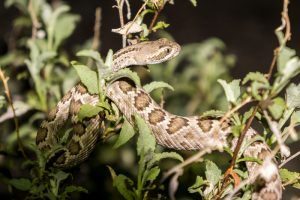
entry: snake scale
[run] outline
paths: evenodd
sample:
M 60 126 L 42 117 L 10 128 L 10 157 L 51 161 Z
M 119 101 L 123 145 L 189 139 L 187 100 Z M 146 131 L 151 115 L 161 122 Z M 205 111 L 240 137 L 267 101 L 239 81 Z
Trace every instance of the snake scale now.
M 206 148 L 213 150 L 229 147 L 233 150 L 236 144 L 236 139 L 229 142 L 228 137 L 231 133 L 231 129 L 230 122 L 226 121 L 222 122 L 217 119 L 196 116 L 186 117 L 174 115 L 168 112 L 159 106 L 143 88 L 136 86 L 129 81 L 120 79 L 108 85 L 105 90 L 108 98 L 114 102 L 129 122 L 133 124 L 133 115 L 138 114 L 143 118 L 151 129 L 158 143 L 165 147 L 180 150 L 200 150 Z M 63 143 L 64 147 L 49 157 L 55 167 L 67 168 L 78 164 L 87 158 L 95 146 L 99 135 L 104 128 L 102 124 L 105 117 L 100 115 L 79 121 L 77 115 L 81 105 L 86 104 L 96 105 L 99 101 L 98 95 L 91 95 L 81 83 L 74 87 L 60 100 L 55 108 L 49 112 L 47 120 L 43 121 L 38 131 L 36 138 L 36 143 L 39 149 L 45 151 L 49 151 L 59 143 L 59 135 L 66 139 Z M 244 156 L 248 156 L 258 158 L 264 161 L 263 165 L 253 162 L 246 162 L 250 180 L 255 185 L 254 190 L 252 195 L 252 199 L 268 200 L 277 200 L 282 198 L 282 189 L 278 169 L 274 162 L 269 159 L 271 152 L 267 145 L 261 141 L 255 141 L 243 152 Z M 163 38 L 155 41 L 142 42 L 134 45 L 128 46 L 116 52 L 113 56 L 113 60 L 112 67 L 114 71 L 133 65 L 141 65 L 161 63 L 174 57 L 180 52 L 180 46 L 176 43 Z M 251 128 L 246 133 L 246 141 L 252 138 L 257 134 L 255 130 Z M 69 121 L 74 128 L 67 133 L 63 128 L 67 126 Z M 262 172 L 257 176 L 256 174 Z

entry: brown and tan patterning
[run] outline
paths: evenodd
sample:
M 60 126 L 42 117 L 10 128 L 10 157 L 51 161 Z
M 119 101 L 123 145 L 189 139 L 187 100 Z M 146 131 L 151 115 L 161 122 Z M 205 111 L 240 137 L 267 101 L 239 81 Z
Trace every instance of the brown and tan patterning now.
M 208 148 L 212 150 L 228 147 L 234 149 L 236 144 L 236 140 L 229 142 L 228 137 L 231 133 L 231 128 L 229 122 L 221 122 L 217 119 L 204 119 L 197 116 L 187 117 L 177 116 L 168 112 L 155 103 L 148 93 L 141 88 L 123 80 L 113 82 L 106 87 L 106 96 L 113 101 L 128 120 L 132 123 L 134 114 L 139 114 L 147 123 L 159 144 L 166 147 L 181 150 L 200 150 L 204 148 Z M 67 168 L 75 165 L 86 159 L 95 146 L 99 134 L 102 130 L 101 123 L 103 118 L 98 116 L 79 122 L 77 116 L 79 109 L 82 104 L 88 104 L 95 105 L 99 101 L 98 96 L 90 95 L 82 85 L 78 85 L 70 90 L 62 100 L 58 103 L 56 108 L 50 114 L 48 120 L 42 122 L 41 126 L 37 134 L 36 141 L 39 148 L 43 150 L 48 150 L 58 145 L 62 145 L 58 138 L 59 132 L 70 117 L 73 128 L 69 133 L 69 140 L 62 149 L 48 159 L 53 161 L 54 166 Z M 264 160 L 263 165 L 253 162 L 246 162 L 249 173 L 249 178 L 255 186 L 251 199 L 260 200 L 276 200 L 281 199 L 282 193 L 281 182 L 277 167 L 273 161 L 268 158 L 271 156 L 270 150 L 265 143 L 257 141 L 253 143 L 243 152 L 245 156 L 255 157 Z M 117 71 L 122 68 L 132 65 L 142 65 L 160 63 L 170 59 L 177 55 L 180 50 L 180 46 L 176 43 L 163 38 L 158 40 L 145 42 L 123 48 L 114 54 L 113 59 L 113 71 Z M 253 138 L 257 134 L 251 127 L 246 134 L 246 140 Z M 259 172 L 259 177 L 254 175 Z M 266 174 L 264 170 L 268 170 Z

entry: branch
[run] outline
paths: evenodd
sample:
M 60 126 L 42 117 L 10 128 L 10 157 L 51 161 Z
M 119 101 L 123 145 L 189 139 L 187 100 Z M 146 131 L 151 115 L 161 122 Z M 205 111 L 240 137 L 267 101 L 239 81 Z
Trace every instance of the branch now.
M 19 124 L 16 113 L 13 102 L 11 96 L 10 89 L 9 91 L 8 83 L 9 77 L 6 77 L 4 72 L 0 69 L 0 78 L 2 81 L 5 91 L 6 97 L 7 95 L 8 102 L 11 107 L 13 114 L 14 118 L 14 122 L 17 135 L 17 138 L 19 149 L 21 152 L 23 156 L 23 157 L 27 159 L 27 157 L 24 150 L 24 147 L 20 138 L 19 128 Z

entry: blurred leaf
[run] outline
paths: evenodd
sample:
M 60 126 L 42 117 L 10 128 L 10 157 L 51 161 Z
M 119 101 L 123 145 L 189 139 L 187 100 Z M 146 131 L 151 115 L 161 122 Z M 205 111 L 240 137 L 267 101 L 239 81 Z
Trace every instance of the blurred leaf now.
M 120 133 L 118 138 L 116 142 L 113 147 L 114 148 L 118 148 L 129 141 L 135 134 L 135 132 L 133 126 L 125 119 Z
M 123 197 L 127 200 L 132 200 L 136 199 L 135 196 L 134 192 L 133 192 L 128 188 L 133 187 L 134 183 L 132 180 L 124 175 L 120 174 L 114 179 L 113 183 L 115 187 L 117 187 L 118 190 Z
M 154 81 L 150 83 L 143 86 L 144 90 L 148 93 L 151 93 L 153 90 L 161 88 L 167 88 L 173 91 L 174 91 L 174 88 L 170 85 L 167 83 L 160 81 Z
M 97 74 L 96 72 L 92 70 L 88 67 L 84 65 L 79 64 L 76 62 L 72 61 L 71 63 L 74 68 L 76 69 L 77 73 L 80 78 L 81 82 L 86 86 L 90 94 L 97 94 L 99 90 L 98 89 L 98 81 Z
M 80 56 L 89 57 L 100 63 L 104 63 L 99 53 L 99 52 L 93 50 L 87 49 L 86 50 L 82 50 L 76 53 L 76 56 Z
M 137 86 L 141 86 L 141 82 L 139 77 L 137 73 L 132 71 L 128 68 L 124 68 L 124 69 L 119 70 L 113 74 L 113 75 L 110 80 L 112 82 L 121 78 L 125 78 L 124 77 L 128 78 L 134 82 Z
M 269 107 L 268 105 L 268 110 L 269 110 L 273 118 L 277 120 L 280 119 L 286 107 L 285 102 L 282 98 L 278 97 L 272 100 L 272 103 Z
M 296 123 L 294 124 L 299 123 L 300 123 L 300 111 L 297 111 L 293 113 L 291 117 L 291 123 Z
M 64 193 L 66 194 L 66 193 L 81 192 L 88 193 L 88 190 L 80 186 L 69 185 L 71 186 L 67 186 L 65 189 Z
M 152 29 L 154 32 L 160 29 L 164 29 L 168 27 L 169 27 L 170 24 L 168 24 L 162 21 L 157 22 L 156 24 Z
M 19 179 L 11 179 L 9 180 L 9 184 L 16 188 L 17 189 L 22 191 L 26 191 L 30 190 L 30 189 L 32 185 L 31 181 L 29 179 L 21 178 Z
M 268 81 L 264 75 L 265 74 L 263 74 L 259 72 L 249 72 L 243 80 L 242 84 L 244 84 L 248 82 L 249 81 L 255 81 L 263 83 L 269 85 Z
M 75 30 L 76 24 L 79 20 L 80 19 L 79 15 L 69 14 L 65 14 L 61 16 L 60 16 L 58 21 L 57 19 L 54 30 L 54 49 L 58 49 L 58 48 L 64 40 L 70 36 L 73 32 Z
M 160 172 L 160 168 L 157 166 L 155 167 L 150 169 L 147 174 L 145 179 L 144 182 L 147 181 L 154 181 L 156 179 Z
M 195 193 L 197 192 L 201 194 L 201 195 L 203 194 L 201 188 L 202 186 L 207 184 L 201 176 L 197 176 L 196 179 L 195 183 L 191 186 L 188 188 L 188 191 L 191 193 Z
M 292 186 L 296 185 L 294 186 L 297 188 L 299 186 L 300 182 L 299 183 L 300 179 L 300 173 L 296 172 L 293 172 L 283 168 L 281 170 L 280 168 L 279 174 L 280 172 L 281 181 L 282 179 L 283 183 L 287 183 L 288 185 L 292 184 L 295 184 L 293 185 Z
M 153 152 L 155 149 L 156 144 L 155 139 L 150 129 L 144 120 L 139 115 L 135 115 L 135 118 L 139 133 L 139 135 L 137 143 L 137 151 L 138 155 L 141 155 L 142 153 L 146 153 L 149 151 Z
M 190 1 L 193 5 L 194 6 L 196 7 L 197 5 L 197 0 L 190 0 Z
M 206 160 L 205 163 L 206 171 L 205 169 L 205 174 L 206 178 L 212 185 L 216 185 L 217 184 L 221 177 L 222 172 L 221 171 L 215 163 L 209 160 Z
M 175 152 L 163 152 L 161 153 L 155 153 L 152 159 L 148 162 L 147 167 L 150 168 L 156 163 L 163 159 L 169 159 L 167 158 L 171 159 L 180 160 L 178 161 L 182 162 L 184 161 L 181 155 Z
M 84 118 L 88 118 L 96 116 L 96 115 L 100 113 L 99 112 L 103 110 L 103 108 L 96 106 L 95 106 L 89 104 L 85 104 L 81 105 L 78 115 L 78 118 L 81 122 Z
M 292 82 L 286 90 L 286 99 L 287 107 L 290 108 L 300 108 L 300 84 L 297 85 L 293 83 Z
M 228 102 L 235 103 L 237 103 L 237 100 L 240 95 L 240 88 L 239 83 L 240 85 L 240 80 L 234 80 L 229 83 L 228 83 L 224 80 L 218 79 L 218 81 L 222 86 L 225 92 Z

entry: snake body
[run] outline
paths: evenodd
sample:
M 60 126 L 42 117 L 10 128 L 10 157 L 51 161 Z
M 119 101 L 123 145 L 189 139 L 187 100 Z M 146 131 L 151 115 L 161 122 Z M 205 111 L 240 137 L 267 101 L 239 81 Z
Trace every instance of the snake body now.
M 107 86 L 106 91 L 107 97 L 116 104 L 129 122 L 134 123 L 133 116 L 138 113 L 147 123 L 159 144 L 168 148 L 183 150 L 200 150 L 206 148 L 213 150 L 229 147 L 233 150 L 236 144 L 236 140 L 229 141 L 229 136 L 231 132 L 230 122 L 196 116 L 188 117 L 184 117 L 171 114 L 159 106 L 143 88 L 136 86 L 130 82 L 125 80 L 118 80 Z M 79 122 L 77 115 L 81 105 L 86 104 L 96 105 L 99 101 L 98 96 L 89 94 L 85 87 L 80 84 L 70 90 L 50 113 L 47 120 L 43 121 L 37 133 L 36 142 L 38 146 L 41 150 L 50 150 L 59 144 L 58 137 L 59 134 L 65 134 L 62 130 L 69 118 L 73 127 L 72 131 L 65 136 L 67 139 L 63 148 L 56 152 L 49 158 L 54 166 L 65 168 L 76 165 L 87 158 L 95 146 L 99 135 L 103 129 L 102 124 L 104 117 L 100 115 Z M 254 190 L 252 195 L 252 199 L 266 200 L 276 200 L 281 199 L 282 194 L 281 181 L 279 175 L 278 169 L 274 162 L 270 160 L 271 152 L 267 145 L 261 141 L 256 141 L 249 145 L 243 153 L 246 156 L 258 158 L 264 161 L 262 166 L 255 162 L 246 162 L 250 180 L 255 185 Z M 178 54 L 180 50 L 180 46 L 176 43 L 164 39 L 160 39 L 155 41 L 145 42 L 123 48 L 114 54 L 112 67 L 114 71 L 133 65 L 138 65 L 153 64 L 163 62 L 172 58 Z M 255 130 L 251 128 L 246 133 L 246 141 L 252 138 L 257 134 Z

